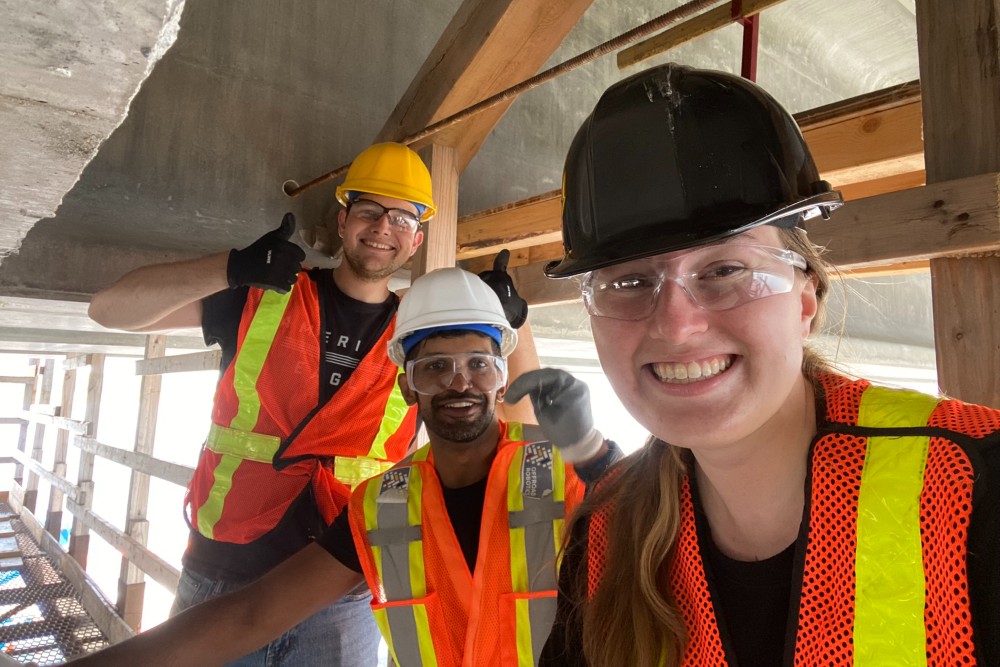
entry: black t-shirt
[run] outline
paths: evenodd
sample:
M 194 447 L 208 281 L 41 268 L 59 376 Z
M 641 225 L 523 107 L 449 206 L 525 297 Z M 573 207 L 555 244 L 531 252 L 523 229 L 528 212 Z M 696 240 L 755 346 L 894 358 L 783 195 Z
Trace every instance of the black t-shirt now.
M 718 602 L 719 615 L 724 621 L 725 628 L 721 631 L 727 635 L 740 667 L 774 667 L 782 664 L 786 632 L 785 628 L 790 606 L 795 549 L 795 542 L 775 556 L 761 561 L 749 562 L 732 559 L 721 552 L 712 539 L 707 539 L 705 547 L 705 568 L 711 572 L 710 576 Z
M 276 527 L 259 539 L 245 545 L 209 540 L 192 529 L 188 547 L 181 561 L 185 567 L 209 578 L 241 582 L 255 579 L 321 535 L 326 526 L 317 508 L 309 484 Z M 342 292 L 332 278 L 332 270 L 313 270 L 308 275 L 318 284 L 323 334 L 320 348 L 322 353 L 319 394 L 321 402 L 329 401 L 386 329 L 396 312 L 399 298 L 392 294 L 382 303 L 370 304 L 353 299 Z M 222 352 L 220 375 L 232 361 L 236 352 L 239 326 L 249 289 L 245 287 L 217 293 L 203 300 L 202 330 L 206 344 L 219 344 Z
M 457 538 L 470 573 L 474 572 L 477 556 L 483 510 L 488 477 L 468 486 L 452 489 L 442 486 L 444 501 L 453 530 Z M 354 571 L 360 573 L 362 569 L 352 536 L 348 518 L 348 512 L 346 508 L 316 542 L 344 565 Z
M 795 550 L 804 537 L 781 553 L 765 561 L 748 563 L 735 561 L 724 556 L 713 543 L 701 509 L 696 488 L 692 487 L 700 543 L 705 546 L 706 572 L 709 576 L 723 639 L 737 656 L 740 667 L 789 664 L 784 661 L 785 642 L 796 627 L 789 616 L 799 610 L 791 608 L 795 575 Z M 1000 563 L 1000 462 L 1000 431 L 981 439 L 963 439 L 962 444 L 970 454 L 977 472 L 972 519 L 969 530 L 968 559 L 969 589 L 978 664 L 1000 665 Z M 565 624 L 571 609 L 570 594 L 578 599 L 582 593 L 575 590 L 579 568 L 586 566 L 586 545 L 589 521 L 583 520 L 576 524 L 560 573 L 560 591 L 556 621 L 542 654 L 538 667 L 587 667 L 581 651 L 580 626 Z

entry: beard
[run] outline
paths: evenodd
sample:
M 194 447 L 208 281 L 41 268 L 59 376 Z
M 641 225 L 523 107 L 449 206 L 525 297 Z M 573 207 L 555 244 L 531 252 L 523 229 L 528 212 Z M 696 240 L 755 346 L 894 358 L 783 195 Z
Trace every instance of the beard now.
M 419 404 L 419 414 L 429 431 L 446 440 L 457 443 L 467 443 L 475 440 L 484 434 L 494 421 L 495 405 L 488 397 L 482 394 L 470 392 L 462 393 L 450 392 L 446 394 L 435 396 L 429 404 Z M 480 407 L 477 411 L 466 418 L 458 418 L 444 417 L 439 415 L 437 406 L 444 402 L 463 398 L 474 402 Z
M 364 281 L 373 282 L 379 281 L 389 277 L 403 265 L 406 261 L 397 261 L 398 254 L 385 265 L 372 267 L 366 264 L 358 252 L 343 247 L 344 259 L 357 277 Z

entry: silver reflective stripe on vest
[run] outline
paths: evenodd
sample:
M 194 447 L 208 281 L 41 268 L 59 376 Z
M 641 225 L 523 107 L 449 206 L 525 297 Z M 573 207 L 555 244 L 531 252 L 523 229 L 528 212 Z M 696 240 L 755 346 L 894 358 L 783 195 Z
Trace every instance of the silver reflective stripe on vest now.
M 565 511 L 564 502 L 555 498 L 553 475 L 553 446 L 549 443 L 532 443 L 524 446 L 520 475 L 521 482 L 520 494 L 523 500 L 523 509 L 509 512 L 509 528 L 524 528 L 525 553 L 528 576 L 528 590 L 519 592 L 534 592 L 556 590 L 555 558 L 557 551 L 553 521 L 563 519 Z
M 382 578 L 387 601 L 412 600 L 414 596 L 410 573 L 410 543 L 422 541 L 422 525 L 409 525 L 409 479 L 412 468 L 407 466 L 388 471 L 382 476 L 380 490 L 376 502 L 378 528 L 367 532 L 369 544 L 382 547 Z
M 401 466 L 388 471 L 382 475 L 375 503 L 376 527 L 367 531 L 368 544 L 380 553 L 379 570 L 386 602 L 402 602 L 426 598 L 427 590 L 422 547 L 422 483 L 420 473 L 414 466 Z M 436 657 L 429 631 L 425 607 L 422 603 L 383 607 L 391 646 L 395 656 L 408 666 L 436 665 Z

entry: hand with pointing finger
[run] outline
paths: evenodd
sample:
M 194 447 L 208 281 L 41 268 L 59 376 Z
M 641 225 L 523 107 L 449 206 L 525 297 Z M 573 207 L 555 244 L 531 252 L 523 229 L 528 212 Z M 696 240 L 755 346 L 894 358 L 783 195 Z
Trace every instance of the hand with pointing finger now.
M 530 397 L 538 423 L 547 439 L 559 449 L 564 460 L 570 463 L 578 463 L 587 461 L 596 455 L 604 442 L 603 436 L 594 427 L 589 391 L 586 384 L 565 371 L 552 368 L 541 368 L 521 374 L 510 386 L 505 395 L 506 402 L 516 402 L 526 395 Z
M 286 213 L 279 227 L 263 235 L 249 246 L 241 250 L 231 250 L 227 267 L 227 278 L 231 288 L 247 286 L 287 293 L 295 282 L 305 256 L 304 250 L 289 240 L 295 229 L 295 216 L 291 213 Z

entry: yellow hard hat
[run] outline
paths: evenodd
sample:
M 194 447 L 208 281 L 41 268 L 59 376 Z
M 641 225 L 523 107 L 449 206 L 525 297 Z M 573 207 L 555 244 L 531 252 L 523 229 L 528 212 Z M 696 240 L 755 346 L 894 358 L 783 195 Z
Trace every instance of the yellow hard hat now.
M 356 157 L 348 170 L 344 183 L 336 189 L 336 199 L 346 207 L 353 198 L 352 193 L 369 193 L 409 201 L 417 205 L 420 210 L 420 220 L 425 221 L 435 216 L 436 208 L 433 202 L 431 176 L 421 158 L 412 150 L 403 144 L 388 142 L 370 146 Z

